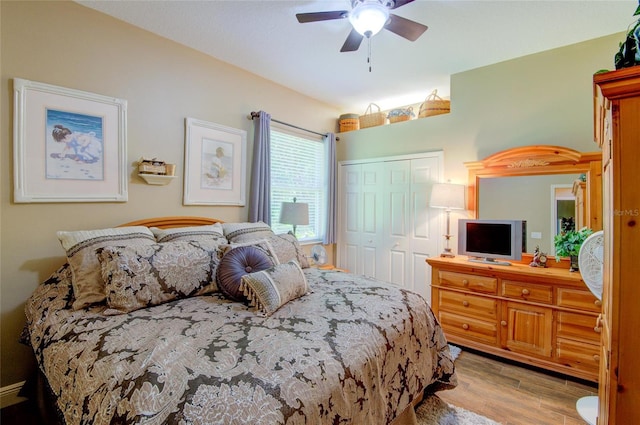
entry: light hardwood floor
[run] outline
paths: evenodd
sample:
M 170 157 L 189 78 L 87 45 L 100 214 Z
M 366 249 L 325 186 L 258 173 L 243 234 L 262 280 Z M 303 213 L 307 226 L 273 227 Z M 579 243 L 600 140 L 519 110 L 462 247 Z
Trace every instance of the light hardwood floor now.
M 575 402 L 583 396 L 597 395 L 597 385 L 591 382 L 569 379 L 564 376 L 546 373 L 536 369 L 526 368 L 516 362 L 508 362 L 464 349 L 455 363 L 459 382 L 458 387 L 452 390 L 439 392 L 438 396 L 446 402 L 472 411 L 492 419 L 504 425 L 586 425 L 575 410 Z
M 507 362 L 464 349 L 456 361 L 456 369 L 458 374 L 459 386 L 452 390 L 438 392 L 438 396 L 444 401 L 490 418 L 505 425 L 585 425 L 575 410 L 575 402 L 582 396 L 597 394 L 596 384 L 566 379 L 558 375 L 550 375 L 537 370 L 525 368 L 515 363 Z M 31 402 L 25 402 L 3 409 L 0 421 L 1 425 L 26 425 L 43 423 L 36 417 L 37 407 Z

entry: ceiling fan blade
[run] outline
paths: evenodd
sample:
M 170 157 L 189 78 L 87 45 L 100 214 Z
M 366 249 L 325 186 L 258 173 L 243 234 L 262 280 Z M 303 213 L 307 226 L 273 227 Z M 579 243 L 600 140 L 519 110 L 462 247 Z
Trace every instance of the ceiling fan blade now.
M 394 5 L 391 9 L 395 9 L 412 2 L 415 0 L 395 0 Z
M 295 15 L 300 23 L 304 23 L 322 21 L 338 19 L 345 19 L 348 15 L 348 11 L 343 10 L 341 11 L 313 12 L 314 13 L 301 13 Z
M 357 51 L 364 37 L 354 29 L 352 29 L 344 43 L 340 51 L 340 52 L 344 52 Z
M 384 28 L 402 37 L 411 41 L 417 40 L 428 28 L 427 26 L 396 15 L 390 14 L 388 21 Z

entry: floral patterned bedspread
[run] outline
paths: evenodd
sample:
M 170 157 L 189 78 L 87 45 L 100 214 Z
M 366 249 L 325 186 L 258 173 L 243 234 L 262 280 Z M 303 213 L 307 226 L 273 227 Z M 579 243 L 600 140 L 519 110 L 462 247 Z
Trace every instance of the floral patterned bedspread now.
M 71 270 L 66 264 L 38 287 L 26 305 L 28 338 L 67 424 L 303 424 L 387 424 L 399 414 L 425 389 L 432 391 L 454 387 L 457 382 L 447 343 L 440 327 L 424 299 L 395 285 L 342 272 L 304 269 L 312 292 L 285 305 L 266 319 L 241 303 L 228 301 L 219 294 L 188 298 L 118 316 L 105 316 L 101 306 L 79 311 L 72 311 Z

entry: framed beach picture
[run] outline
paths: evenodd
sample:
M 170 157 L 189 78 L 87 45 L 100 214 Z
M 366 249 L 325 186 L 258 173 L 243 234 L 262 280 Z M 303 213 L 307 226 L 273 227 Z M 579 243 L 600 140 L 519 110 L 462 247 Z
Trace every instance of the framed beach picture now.
M 14 202 L 20 203 L 39 202 L 123 202 L 127 200 L 126 149 L 126 100 L 15 78 L 14 86 Z
M 245 206 L 246 147 L 246 131 L 228 127 L 192 118 L 186 118 L 184 184 L 184 205 L 226 205 Z

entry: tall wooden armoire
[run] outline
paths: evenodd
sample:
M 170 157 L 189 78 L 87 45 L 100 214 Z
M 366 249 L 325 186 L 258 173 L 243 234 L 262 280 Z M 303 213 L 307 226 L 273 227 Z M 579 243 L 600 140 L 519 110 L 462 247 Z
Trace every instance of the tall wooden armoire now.
M 594 75 L 595 117 L 595 140 L 601 146 L 603 155 L 603 226 L 605 243 L 604 258 L 603 302 L 599 386 L 599 405 L 598 424 L 640 424 L 640 66 Z

